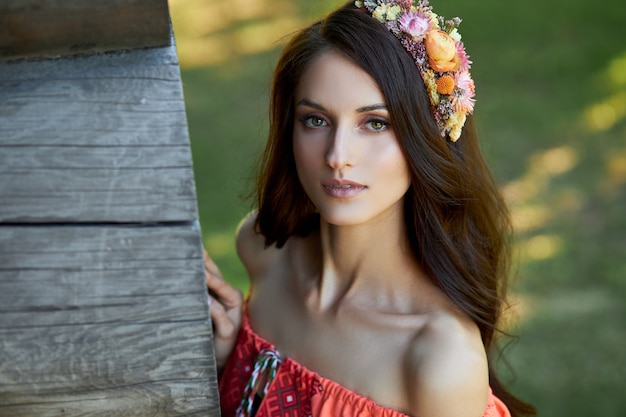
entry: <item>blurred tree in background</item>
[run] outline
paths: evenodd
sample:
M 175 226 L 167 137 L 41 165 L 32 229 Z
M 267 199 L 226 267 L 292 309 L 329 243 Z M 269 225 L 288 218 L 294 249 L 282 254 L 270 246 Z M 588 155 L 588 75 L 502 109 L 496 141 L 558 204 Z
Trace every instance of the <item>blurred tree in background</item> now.
M 541 416 L 625 416 L 626 345 L 626 113 L 626 8 L 621 0 L 608 0 L 594 7 L 583 0 L 530 2 L 431 0 L 436 12 L 447 17 L 462 16 L 461 32 L 474 64 L 472 72 L 477 85 L 476 117 L 485 152 L 510 206 L 516 231 L 514 282 L 508 328 L 521 338 L 506 351 L 515 374 L 502 367 L 516 392 L 536 405 Z M 328 0 L 169 0 L 182 70 L 193 153 L 204 243 L 228 279 L 245 291 L 248 282 L 234 252 L 234 233 L 238 222 L 252 207 L 252 201 L 243 199 L 252 189 L 256 159 L 265 142 L 269 80 L 279 51 L 288 35 L 339 4 Z

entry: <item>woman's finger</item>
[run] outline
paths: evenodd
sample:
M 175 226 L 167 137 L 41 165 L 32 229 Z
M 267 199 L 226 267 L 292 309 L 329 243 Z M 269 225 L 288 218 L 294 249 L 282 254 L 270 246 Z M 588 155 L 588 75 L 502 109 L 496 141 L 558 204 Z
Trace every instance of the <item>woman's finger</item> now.
M 213 277 L 207 277 L 207 285 L 214 298 L 218 299 L 220 303 L 224 305 L 225 308 L 233 308 L 243 306 L 243 296 L 242 292 L 224 280 Z
M 211 320 L 213 324 L 214 344 L 216 362 L 219 370 L 224 366 L 233 348 L 240 328 L 242 323 L 243 309 L 243 293 L 224 280 L 218 267 L 203 247 L 203 252 L 205 275 L 205 279 L 209 292 L 208 300 Z
M 214 325 L 214 335 L 218 338 L 227 340 L 233 338 L 236 328 L 234 324 L 224 308 L 220 303 L 213 299 L 211 303 L 210 313 L 211 319 Z
M 203 248 L 204 267 L 206 272 L 209 273 L 217 278 L 222 279 L 224 279 L 223 278 L 220 271 L 218 267 L 214 262 L 205 249 Z
M 240 307 L 243 305 L 243 293 L 224 280 L 217 266 L 208 254 L 206 250 L 203 249 L 203 253 L 205 268 L 205 280 L 211 294 L 217 300 L 227 309 L 231 308 Z

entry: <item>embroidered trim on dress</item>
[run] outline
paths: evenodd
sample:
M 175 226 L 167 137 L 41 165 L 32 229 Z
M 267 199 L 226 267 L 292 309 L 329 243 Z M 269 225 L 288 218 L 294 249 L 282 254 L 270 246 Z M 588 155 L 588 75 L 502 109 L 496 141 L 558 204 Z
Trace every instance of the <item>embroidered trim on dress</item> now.
M 256 394 L 262 390 L 262 396 L 265 397 L 282 361 L 278 351 L 270 349 L 262 349 L 254 362 L 254 368 L 250 378 L 244 390 L 242 401 L 236 413 L 236 417 L 252 417 L 254 414 L 254 407 Z

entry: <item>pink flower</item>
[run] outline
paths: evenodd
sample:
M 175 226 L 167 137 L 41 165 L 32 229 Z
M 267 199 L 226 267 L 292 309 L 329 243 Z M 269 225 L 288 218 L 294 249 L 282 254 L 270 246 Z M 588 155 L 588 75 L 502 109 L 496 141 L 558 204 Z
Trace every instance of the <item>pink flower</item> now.
M 475 85 L 473 80 L 470 75 L 469 71 L 465 70 L 464 71 L 460 71 L 456 73 L 454 77 L 455 85 L 460 89 L 467 92 L 472 98 L 475 94 Z
M 419 42 L 423 40 L 427 33 L 430 28 L 430 20 L 421 14 L 410 12 L 403 15 L 398 21 L 400 29 L 412 37 L 414 41 Z
M 470 60 L 468 55 L 462 42 L 457 42 L 457 54 L 459 58 L 460 62 L 459 71 L 466 71 L 470 69 L 471 65 L 473 62 Z
M 455 83 L 457 87 L 457 91 L 452 100 L 452 104 L 457 112 L 465 114 L 471 114 L 474 109 L 475 99 L 473 98 L 475 95 L 475 84 L 468 71 L 459 71 L 454 77 Z
M 474 109 L 475 99 L 464 93 L 454 97 L 452 100 L 452 103 L 456 111 L 463 114 L 471 114 Z

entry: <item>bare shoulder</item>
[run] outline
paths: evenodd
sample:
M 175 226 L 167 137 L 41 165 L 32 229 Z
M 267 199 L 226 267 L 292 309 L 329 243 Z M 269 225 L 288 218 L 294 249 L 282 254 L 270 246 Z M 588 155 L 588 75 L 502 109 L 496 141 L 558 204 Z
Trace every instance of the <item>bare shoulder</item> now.
M 408 351 L 407 358 L 407 396 L 412 414 L 419 416 L 442 417 L 481 417 L 486 409 L 488 398 L 488 367 L 486 355 L 477 326 L 468 319 L 463 319 L 451 314 L 442 313 L 434 315 L 418 333 Z
M 266 247 L 264 236 L 257 230 L 256 223 L 257 212 L 253 211 L 243 218 L 237 229 L 236 244 L 237 253 L 242 263 L 246 269 L 251 280 L 254 280 L 265 272 L 269 266 L 277 260 L 281 252 L 273 246 Z

